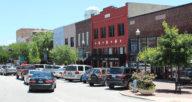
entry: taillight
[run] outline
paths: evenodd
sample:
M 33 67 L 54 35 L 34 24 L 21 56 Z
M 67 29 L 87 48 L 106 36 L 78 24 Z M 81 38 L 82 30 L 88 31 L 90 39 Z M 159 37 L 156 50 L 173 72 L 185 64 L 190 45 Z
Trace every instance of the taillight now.
M 119 78 L 124 78 L 126 76 L 124 75 L 118 75 Z
M 8 67 L 7 70 L 9 70 Z
M 55 73 L 54 71 L 53 73 Z
M 101 70 L 100 72 L 100 79 L 101 77 Z
M 45 80 L 45 82 L 53 82 L 53 80 Z
M 31 76 L 28 77 L 31 78 Z
M 88 75 L 90 71 L 88 71 L 87 73 Z
M 66 71 L 64 71 L 64 74 L 66 74 Z
M 109 77 L 111 75 L 106 75 L 106 77 Z
M 76 70 L 75 74 L 79 74 L 78 70 L 77 72 Z
M 31 83 L 36 82 L 36 80 L 29 80 Z
M 40 70 L 39 68 L 38 70 Z
M 62 72 L 59 73 L 62 75 Z
M 16 68 L 16 70 L 17 70 L 17 69 Z

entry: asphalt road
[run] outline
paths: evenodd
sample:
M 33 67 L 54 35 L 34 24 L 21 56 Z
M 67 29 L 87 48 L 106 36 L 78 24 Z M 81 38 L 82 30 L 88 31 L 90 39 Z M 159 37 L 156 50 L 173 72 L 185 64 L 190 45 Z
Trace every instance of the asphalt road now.
M 68 82 L 67 80 L 62 79 L 58 79 L 57 82 L 57 87 L 55 90 L 55 92 L 45 91 L 41 91 L 29 92 L 28 89 L 29 88 L 27 84 L 26 86 L 23 81 L 19 79 L 19 80 L 14 76 L 10 75 L 8 76 L 4 76 L 0 75 L 0 102 L 142 102 L 152 102 L 150 101 L 139 99 L 133 98 L 120 95 L 119 91 L 126 90 L 120 87 L 116 87 L 116 88 L 112 90 L 110 89 L 106 86 L 96 85 L 92 87 L 89 86 L 89 84 L 85 84 L 81 82 L 77 81 L 72 82 Z

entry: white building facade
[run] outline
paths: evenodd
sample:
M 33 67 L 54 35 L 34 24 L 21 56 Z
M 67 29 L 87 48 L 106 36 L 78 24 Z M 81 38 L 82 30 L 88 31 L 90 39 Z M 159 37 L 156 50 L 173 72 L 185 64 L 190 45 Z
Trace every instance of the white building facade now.
M 64 26 L 63 26 L 55 29 L 54 28 L 53 41 L 53 48 L 55 49 L 56 44 L 58 46 L 64 46 Z

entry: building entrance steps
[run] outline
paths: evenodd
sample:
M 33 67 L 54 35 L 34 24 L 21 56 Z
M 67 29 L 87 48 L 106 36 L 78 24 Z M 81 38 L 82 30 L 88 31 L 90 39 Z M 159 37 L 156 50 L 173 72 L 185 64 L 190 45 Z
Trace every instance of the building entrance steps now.
M 128 90 L 120 92 L 121 95 L 122 93 L 122 95 L 131 97 L 144 99 L 158 102 L 192 102 L 192 86 L 183 86 L 181 90 L 181 94 L 175 94 L 175 83 L 174 81 L 170 81 L 158 80 L 157 79 L 153 81 L 156 86 L 156 90 L 154 94 L 152 95 L 141 95 L 140 92 L 135 93 L 131 90 Z

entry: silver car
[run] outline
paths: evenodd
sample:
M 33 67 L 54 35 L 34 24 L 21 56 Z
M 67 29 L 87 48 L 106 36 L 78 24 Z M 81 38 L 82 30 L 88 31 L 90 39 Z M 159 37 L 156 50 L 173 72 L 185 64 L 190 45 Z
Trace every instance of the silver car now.
M 24 76 L 24 83 L 28 85 L 29 83 L 29 81 L 31 77 L 35 72 L 39 72 L 41 70 L 29 70 L 29 72 L 25 75 Z
M 1 75 L 3 75 L 14 74 L 15 76 L 16 72 L 16 68 L 12 66 L 2 65 L 0 71 Z
M 51 71 L 53 74 L 55 76 L 58 69 L 61 68 L 65 68 L 65 66 L 61 66 L 58 65 L 54 66 L 53 67 L 51 70 Z
M 64 73 L 65 69 L 66 68 L 59 68 L 56 72 L 55 70 L 55 75 L 57 79 L 62 78 L 63 78 Z
M 71 64 L 73 65 L 69 65 L 66 67 L 66 71 L 64 73 L 64 79 L 69 80 L 71 82 L 73 80 L 78 80 L 82 81 L 82 77 L 84 73 L 87 69 L 91 69 L 93 67 L 88 65 L 83 65 Z
M 43 71 L 46 66 L 46 64 L 34 64 L 37 71 L 38 70 Z
M 51 71 L 53 67 L 53 65 L 46 65 L 44 69 L 42 70 L 45 71 L 51 72 Z

